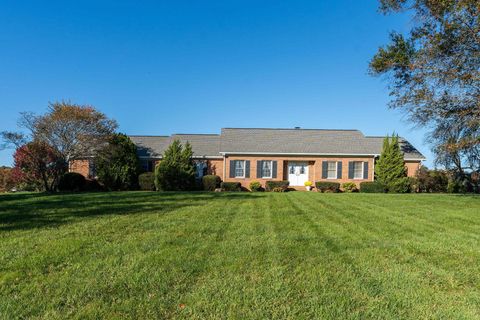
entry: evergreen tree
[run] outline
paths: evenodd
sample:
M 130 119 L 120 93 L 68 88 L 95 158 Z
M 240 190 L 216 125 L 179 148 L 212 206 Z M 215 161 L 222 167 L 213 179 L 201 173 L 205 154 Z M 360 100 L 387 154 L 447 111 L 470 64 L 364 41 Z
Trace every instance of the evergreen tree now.
M 179 140 L 174 140 L 164 153 L 162 160 L 156 167 L 155 172 L 155 183 L 157 190 L 164 191 L 182 191 L 193 190 L 195 187 L 195 166 L 192 159 L 193 153 L 191 146 L 188 142 L 183 146 Z
M 99 153 L 95 160 L 96 172 L 99 181 L 109 190 L 127 190 L 136 189 L 138 185 L 138 176 L 140 172 L 140 165 L 135 144 L 131 141 L 129 137 L 123 134 L 113 134 L 110 138 L 106 147 L 102 150 Z
M 394 134 L 391 138 L 389 136 L 385 137 L 383 144 L 382 152 L 375 166 L 375 175 L 378 182 L 382 183 L 387 191 L 394 192 L 409 192 L 409 182 L 407 176 L 407 172 L 405 167 L 403 155 L 400 148 L 398 137 L 399 136 Z

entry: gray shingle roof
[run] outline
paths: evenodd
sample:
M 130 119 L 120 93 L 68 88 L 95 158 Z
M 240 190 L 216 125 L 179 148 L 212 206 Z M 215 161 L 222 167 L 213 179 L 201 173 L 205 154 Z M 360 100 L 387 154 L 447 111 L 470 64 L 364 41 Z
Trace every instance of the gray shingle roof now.
M 377 155 L 381 153 L 384 137 L 366 137 L 358 130 L 334 130 L 312 129 L 277 129 L 255 128 L 222 128 L 221 135 L 215 134 L 177 134 L 170 136 L 129 136 L 137 146 L 139 156 L 143 157 L 160 158 L 168 146 L 176 138 L 183 143 L 190 142 L 195 157 L 221 157 L 221 153 L 236 154 L 304 154 L 327 155 Z M 406 140 L 400 137 L 401 147 L 406 159 L 417 160 L 422 160 L 426 158 Z
M 184 144 L 188 141 L 191 145 L 195 157 L 221 157 L 219 148 L 220 144 L 220 136 L 217 134 L 177 134 L 170 136 L 130 136 L 131 140 L 137 145 L 137 153 L 140 157 L 161 158 L 164 152 L 171 143 L 176 139 L 180 140 Z
M 312 129 L 276 129 L 254 128 L 223 128 L 221 136 L 221 152 L 233 154 L 238 153 L 244 154 L 251 153 L 286 154 L 350 155 L 377 155 L 381 153 L 383 141 L 383 137 L 366 137 L 358 130 L 334 130 Z M 405 158 L 412 159 L 424 159 L 423 155 L 404 139 L 401 139 L 401 144 L 405 154 Z

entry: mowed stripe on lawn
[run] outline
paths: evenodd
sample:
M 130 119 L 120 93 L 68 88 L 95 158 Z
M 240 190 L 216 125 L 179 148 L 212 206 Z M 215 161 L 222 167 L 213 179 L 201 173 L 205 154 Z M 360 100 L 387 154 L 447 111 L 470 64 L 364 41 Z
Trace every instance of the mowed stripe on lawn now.
M 466 319 L 479 317 L 480 293 L 478 268 L 480 264 L 480 198 L 472 196 L 421 195 L 327 194 L 299 192 L 285 193 L 170 193 L 125 192 L 44 196 L 34 195 L 0 195 L 0 313 L 8 318 L 23 317 L 54 318 L 177 318 L 194 319 L 217 318 L 290 318 L 334 318 L 353 319 L 378 318 L 449 318 Z

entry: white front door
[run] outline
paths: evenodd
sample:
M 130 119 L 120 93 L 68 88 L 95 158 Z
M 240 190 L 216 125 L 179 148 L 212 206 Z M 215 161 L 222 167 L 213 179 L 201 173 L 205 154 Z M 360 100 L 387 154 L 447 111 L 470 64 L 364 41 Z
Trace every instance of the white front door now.
M 304 186 L 304 182 L 308 181 L 308 162 L 288 162 L 288 179 L 291 187 L 292 186 Z

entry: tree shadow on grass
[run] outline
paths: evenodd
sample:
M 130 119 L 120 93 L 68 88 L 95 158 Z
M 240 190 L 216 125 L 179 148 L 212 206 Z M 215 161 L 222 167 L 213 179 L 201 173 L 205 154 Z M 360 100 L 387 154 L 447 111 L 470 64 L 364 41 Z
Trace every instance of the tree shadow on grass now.
M 212 193 L 194 192 L 190 193 L 170 192 L 110 192 L 108 193 L 47 194 L 34 193 L 28 194 L 19 194 L 0 196 L 0 231 L 25 230 L 46 227 L 54 227 L 92 217 L 111 215 L 118 215 L 148 213 L 165 214 L 186 207 L 191 207 L 194 214 L 196 208 L 210 205 L 214 201 L 239 201 L 259 199 L 265 195 L 246 193 Z

